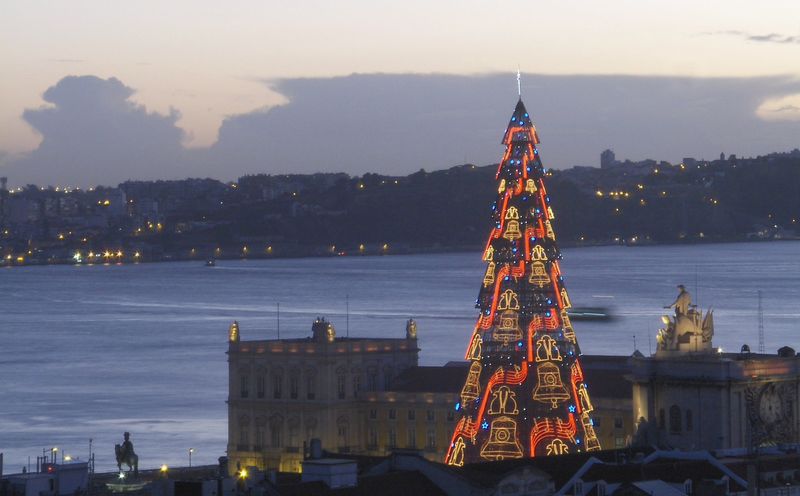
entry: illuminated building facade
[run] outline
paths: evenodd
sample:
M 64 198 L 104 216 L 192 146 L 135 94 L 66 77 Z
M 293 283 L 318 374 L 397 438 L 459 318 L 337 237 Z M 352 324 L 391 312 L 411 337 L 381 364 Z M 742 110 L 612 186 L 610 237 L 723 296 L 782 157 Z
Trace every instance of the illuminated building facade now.
M 800 442 L 800 359 L 792 348 L 784 347 L 775 355 L 750 353 L 746 346 L 740 353 L 696 352 L 657 353 L 650 357 L 637 357 L 632 360 L 630 376 L 633 386 L 633 415 L 637 422 L 636 445 L 656 445 L 686 450 L 699 449 L 756 448 L 763 446 L 793 445 Z
M 328 450 L 345 453 L 363 453 L 368 443 L 364 427 L 366 417 L 361 397 L 366 394 L 386 391 L 397 374 L 418 364 L 418 352 L 415 322 L 409 321 L 405 338 L 390 339 L 337 337 L 333 325 L 324 319 L 317 319 L 313 324 L 311 338 L 242 341 L 236 321 L 230 326 L 228 338 L 229 386 L 228 412 L 229 416 L 228 451 L 230 469 L 250 466 L 294 472 L 299 471 L 305 447 L 317 437 Z
M 456 407 L 459 417 L 444 461 L 451 465 L 525 457 L 557 455 L 601 449 L 590 417 L 593 410 L 580 361 L 580 351 L 567 311 L 571 305 L 559 267 L 560 254 L 551 222 L 554 216 L 544 182 L 546 176 L 537 148 L 538 136 L 521 98 L 516 106 L 502 141 L 507 148 L 497 170 L 498 196 L 492 207 L 493 226 L 483 256 L 487 266 L 476 305 L 480 313 L 466 352 L 470 364 Z

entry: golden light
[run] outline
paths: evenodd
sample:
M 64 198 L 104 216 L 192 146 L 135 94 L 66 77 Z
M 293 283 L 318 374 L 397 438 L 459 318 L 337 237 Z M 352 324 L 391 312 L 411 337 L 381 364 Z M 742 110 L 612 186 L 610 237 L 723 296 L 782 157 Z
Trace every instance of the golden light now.
M 246 478 L 247 478 L 248 474 L 247 470 L 245 469 L 241 469 L 239 473 L 239 477 L 243 479 Z
M 135 258 L 139 258 L 141 256 L 139 252 L 137 252 L 139 251 L 135 252 L 134 256 Z
M 64 461 L 72 461 L 72 457 L 70 455 L 66 455 L 64 458 Z
M 597 189 L 596 194 L 599 197 L 603 197 L 604 195 L 602 191 Z
M 121 257 L 123 256 L 123 252 L 118 250 L 116 253 L 116 257 L 120 258 Z
M 365 250 L 365 246 L 364 244 L 360 244 L 359 247 L 359 251 L 364 252 Z
M 160 471 L 163 473 L 167 473 L 168 469 L 168 466 L 166 464 L 162 464 L 160 468 Z

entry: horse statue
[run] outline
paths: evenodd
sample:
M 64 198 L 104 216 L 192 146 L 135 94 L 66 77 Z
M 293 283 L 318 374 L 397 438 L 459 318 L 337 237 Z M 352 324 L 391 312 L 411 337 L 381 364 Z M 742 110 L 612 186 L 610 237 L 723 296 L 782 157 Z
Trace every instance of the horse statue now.
M 138 455 L 134 452 L 132 443 L 129 438 L 130 434 L 126 431 L 124 434 L 124 441 L 122 445 L 118 444 L 115 444 L 115 451 L 116 459 L 119 471 L 122 472 L 122 464 L 128 465 L 128 472 L 133 471 L 134 477 L 138 477 Z

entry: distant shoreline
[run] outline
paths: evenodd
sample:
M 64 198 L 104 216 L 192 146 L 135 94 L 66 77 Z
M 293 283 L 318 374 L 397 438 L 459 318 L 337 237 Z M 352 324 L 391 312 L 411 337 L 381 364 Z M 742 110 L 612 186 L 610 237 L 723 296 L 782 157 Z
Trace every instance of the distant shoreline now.
M 174 262 L 191 262 L 204 263 L 212 259 L 216 261 L 271 260 L 314 258 L 368 257 L 457 253 L 466 253 L 470 252 L 478 254 L 482 251 L 482 245 L 467 246 L 434 247 L 378 251 L 365 250 L 361 252 L 342 252 L 334 254 L 328 253 L 302 253 L 288 249 L 284 252 L 277 250 L 272 254 L 256 254 L 245 256 L 222 256 L 204 258 L 199 256 L 194 257 L 188 256 L 183 257 L 167 255 L 157 259 L 150 259 L 146 258 L 132 259 L 124 257 L 120 260 L 113 256 L 105 258 L 102 256 L 91 262 L 85 260 L 80 262 L 70 259 L 60 259 L 42 260 L 32 259 L 21 262 L 5 259 L 0 260 L 0 268 L 27 267 L 36 267 L 58 265 L 87 266 L 152 264 Z M 712 245 L 746 243 L 787 242 L 800 241 L 800 236 L 791 238 L 765 239 L 712 240 L 702 241 L 694 239 L 690 241 L 666 243 L 647 242 L 637 243 L 567 243 L 560 245 L 560 248 L 587 248 L 617 246 L 636 248 L 675 246 Z

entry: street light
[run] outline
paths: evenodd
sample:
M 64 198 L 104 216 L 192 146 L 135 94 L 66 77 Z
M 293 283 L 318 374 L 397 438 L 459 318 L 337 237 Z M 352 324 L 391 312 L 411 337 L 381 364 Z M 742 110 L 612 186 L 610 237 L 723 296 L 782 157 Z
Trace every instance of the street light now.
M 194 451 L 194 448 L 189 448 L 188 452 L 189 458 L 189 467 L 192 467 L 192 455 Z

